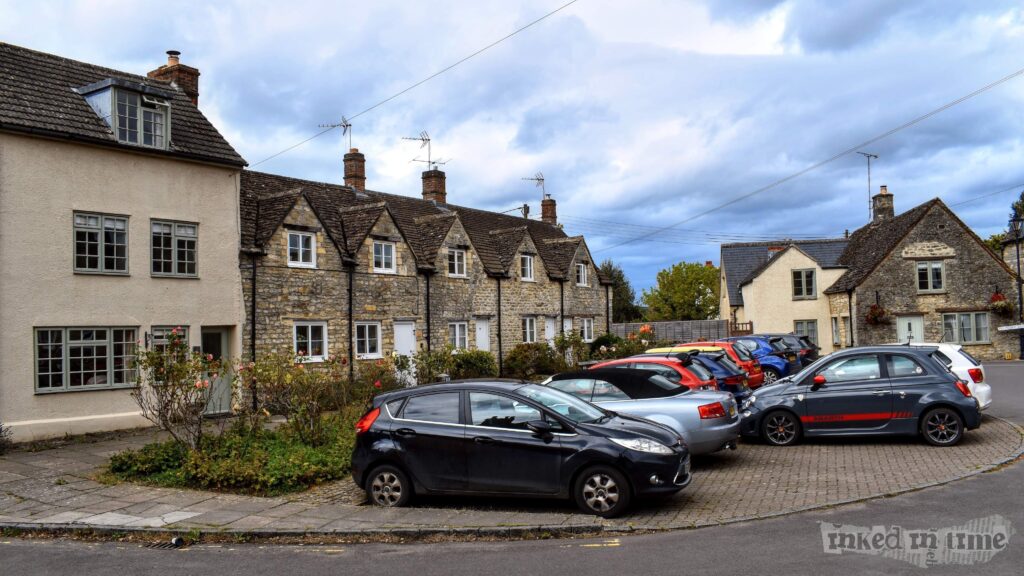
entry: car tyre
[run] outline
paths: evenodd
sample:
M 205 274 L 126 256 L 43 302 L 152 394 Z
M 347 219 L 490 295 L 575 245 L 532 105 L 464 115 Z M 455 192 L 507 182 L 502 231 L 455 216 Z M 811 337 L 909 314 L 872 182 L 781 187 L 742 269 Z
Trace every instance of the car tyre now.
M 769 367 L 765 367 L 763 370 L 763 374 L 764 376 L 762 385 L 767 386 L 775 383 L 781 376 L 780 372 L 774 368 Z
M 784 410 L 776 410 L 765 415 L 761 422 L 761 430 L 762 436 L 768 444 L 775 446 L 789 446 L 798 442 L 802 433 L 802 427 L 798 417 L 791 412 Z
M 940 407 L 927 411 L 920 420 L 920 431 L 926 442 L 934 446 L 952 446 L 958 443 L 962 438 L 965 430 L 962 417 L 953 409 L 945 407 Z
M 585 470 L 576 480 L 573 492 L 577 505 L 585 512 L 607 518 L 619 516 L 629 508 L 632 496 L 630 487 L 625 476 L 617 470 L 609 466 L 595 466 Z
M 368 475 L 364 488 L 368 498 L 372 504 L 384 507 L 402 507 L 407 505 L 413 496 L 412 485 L 407 475 L 397 467 L 389 464 L 376 467 Z

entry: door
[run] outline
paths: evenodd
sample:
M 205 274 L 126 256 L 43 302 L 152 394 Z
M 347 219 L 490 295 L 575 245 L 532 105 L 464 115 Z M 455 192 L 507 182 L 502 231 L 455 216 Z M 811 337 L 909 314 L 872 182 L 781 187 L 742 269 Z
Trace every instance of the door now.
M 924 333 L 923 320 L 923 316 L 898 316 L 896 320 L 897 326 L 898 340 L 900 343 L 911 342 L 923 342 Z
M 416 353 L 416 347 L 415 326 L 413 322 L 401 321 L 403 322 L 394 322 L 394 349 L 395 353 L 411 358 Z M 399 376 L 404 382 L 406 386 L 412 385 L 415 381 L 414 367 L 410 361 L 408 372 L 399 374 Z
M 220 415 L 229 413 L 231 408 L 232 378 L 230 374 L 218 374 L 216 378 L 211 378 L 210 389 L 205 412 L 206 415 Z M 201 328 L 201 350 L 203 354 L 212 355 L 215 360 L 221 360 L 227 355 L 229 330 L 217 328 Z
M 833 433 L 876 431 L 887 426 L 892 416 L 893 402 L 889 381 L 883 375 L 877 354 L 839 357 L 823 366 L 813 374 L 824 376 L 826 383 L 814 387 L 811 382 L 812 376 L 808 376 L 805 382 L 805 412 L 800 419 L 808 432 Z
M 561 448 L 558 436 L 540 437 L 527 428 L 527 422 L 544 419 L 542 412 L 534 406 L 507 396 L 486 392 L 470 391 L 469 395 L 470 419 L 466 432 L 468 482 L 471 490 L 496 493 L 547 494 L 557 493 L 561 487 L 560 476 L 562 464 Z
M 545 336 L 550 346 L 554 347 L 554 342 L 556 334 L 556 318 L 550 317 L 545 319 Z
M 395 418 L 391 428 L 392 438 L 397 447 L 396 453 L 400 455 L 406 468 L 427 490 L 436 491 L 464 490 L 466 485 L 466 428 L 461 422 L 461 391 L 421 394 L 410 397 L 399 417 Z
M 475 340 L 477 350 L 489 352 L 490 350 L 490 323 L 489 318 L 477 318 L 475 321 Z
M 915 433 L 917 429 L 917 419 L 921 397 L 934 389 L 935 376 L 930 374 L 912 355 L 898 354 L 886 354 L 886 369 L 891 388 L 893 401 L 893 413 L 890 427 L 891 431 L 901 433 Z

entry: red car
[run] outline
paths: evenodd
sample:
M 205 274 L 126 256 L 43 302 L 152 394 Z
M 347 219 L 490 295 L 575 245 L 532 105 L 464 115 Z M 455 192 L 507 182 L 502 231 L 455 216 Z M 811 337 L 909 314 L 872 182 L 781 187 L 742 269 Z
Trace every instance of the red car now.
M 679 344 L 676 346 L 714 346 L 725 350 L 729 356 L 741 369 L 747 373 L 747 384 L 752 389 L 760 387 L 764 382 L 764 374 L 760 363 L 746 348 L 731 341 L 706 341 L 702 342 L 693 342 L 685 344 Z
M 652 370 L 664 376 L 670 380 L 695 390 L 718 390 L 716 378 L 708 370 L 699 364 L 686 362 L 677 358 L 665 357 L 633 357 L 606 361 L 593 365 L 589 369 L 606 368 L 631 368 Z

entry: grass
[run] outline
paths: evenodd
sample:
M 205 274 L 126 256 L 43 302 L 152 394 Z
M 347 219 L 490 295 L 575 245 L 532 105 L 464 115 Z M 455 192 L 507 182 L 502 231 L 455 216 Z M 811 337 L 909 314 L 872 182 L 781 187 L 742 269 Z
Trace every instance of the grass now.
M 339 479 L 349 474 L 351 467 L 351 453 L 355 442 L 354 423 L 361 413 L 352 410 L 326 417 L 326 441 L 316 447 L 305 444 L 285 426 L 271 431 L 245 432 L 239 429 L 229 429 L 222 435 L 204 437 L 200 450 L 190 451 L 172 441 L 153 443 L 136 450 L 125 451 L 112 456 L 105 478 L 118 481 L 134 481 L 156 486 L 205 489 L 252 495 L 271 496 L 301 491 L 321 483 Z

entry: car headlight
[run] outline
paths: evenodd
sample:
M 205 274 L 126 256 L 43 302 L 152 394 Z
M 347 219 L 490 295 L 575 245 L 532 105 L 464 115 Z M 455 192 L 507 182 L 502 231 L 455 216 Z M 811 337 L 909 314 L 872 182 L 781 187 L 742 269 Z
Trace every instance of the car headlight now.
M 672 454 L 673 452 L 671 448 L 655 441 L 648 439 L 644 439 L 640 438 L 634 439 L 610 438 L 611 441 L 625 448 L 641 452 L 657 454 Z
M 754 404 L 756 400 L 756 395 L 752 395 L 745 399 L 742 404 L 741 407 L 742 410 L 746 410 Z

